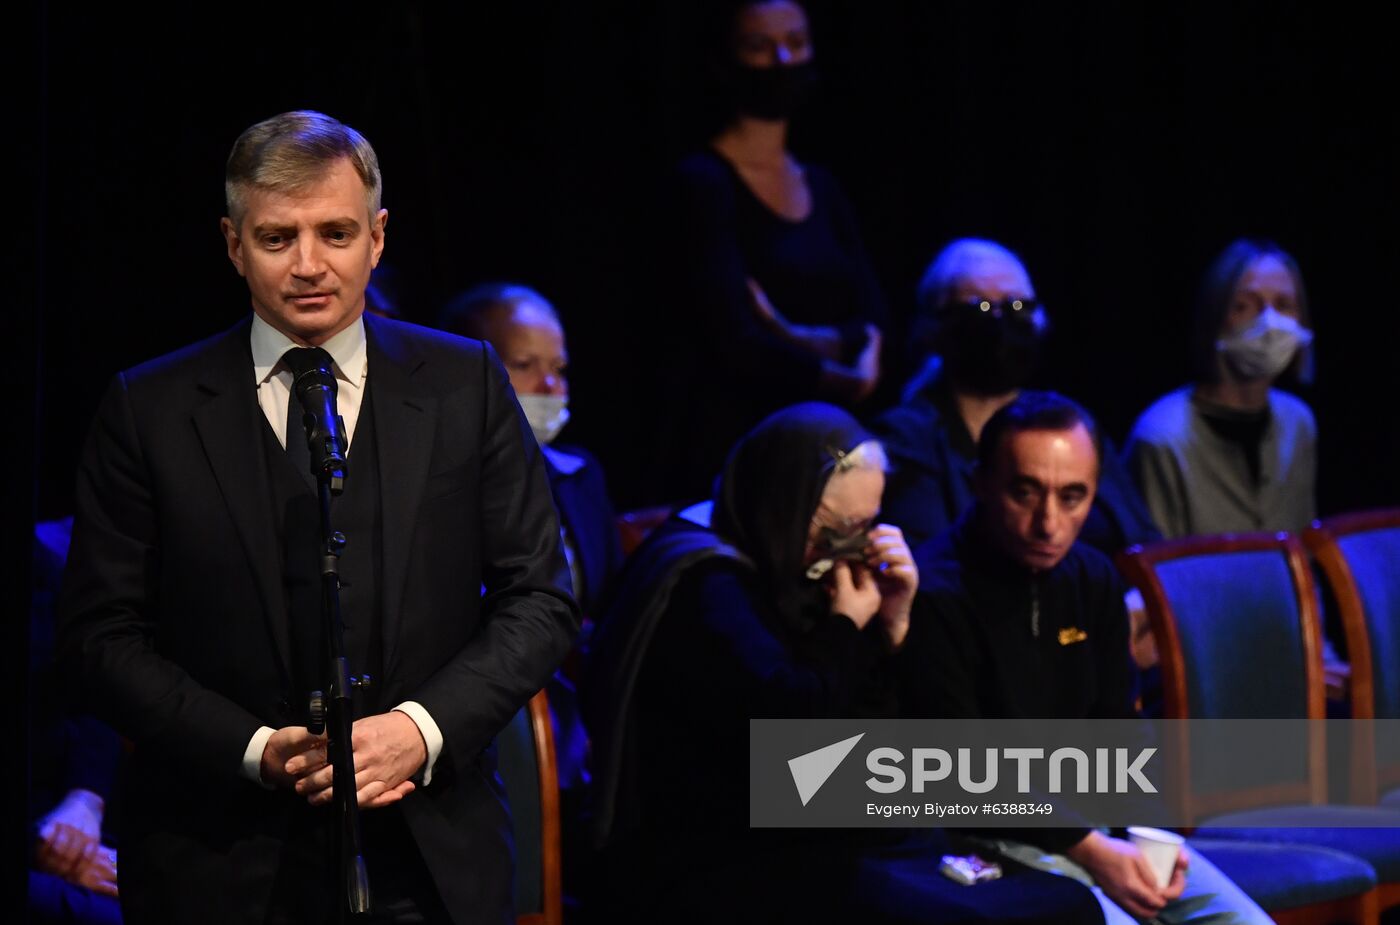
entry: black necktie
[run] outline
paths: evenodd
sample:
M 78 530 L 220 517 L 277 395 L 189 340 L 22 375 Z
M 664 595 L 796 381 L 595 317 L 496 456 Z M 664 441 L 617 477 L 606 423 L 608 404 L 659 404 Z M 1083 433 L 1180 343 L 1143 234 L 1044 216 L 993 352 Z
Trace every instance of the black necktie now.
M 311 463 L 309 445 L 303 420 L 304 416 L 301 404 L 297 396 L 296 381 L 306 371 L 318 368 L 332 369 L 332 358 L 322 347 L 307 348 L 293 347 L 282 355 L 282 364 L 292 373 L 293 381 L 289 394 L 286 415 L 285 448 L 288 457 L 296 470 L 315 489 L 316 477 L 311 471 Z

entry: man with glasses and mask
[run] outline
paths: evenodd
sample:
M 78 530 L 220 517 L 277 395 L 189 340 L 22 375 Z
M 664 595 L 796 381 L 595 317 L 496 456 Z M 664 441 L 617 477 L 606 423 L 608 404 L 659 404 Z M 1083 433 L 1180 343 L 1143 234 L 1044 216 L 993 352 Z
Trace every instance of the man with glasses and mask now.
M 992 241 L 964 237 L 945 246 L 928 268 L 918 289 L 918 309 L 910 334 L 923 366 L 906 389 L 903 402 L 877 420 L 871 428 L 885 443 L 893 467 L 885 497 L 885 514 L 915 544 L 949 527 L 973 501 L 973 466 L 982 429 L 994 413 L 1014 400 L 1037 373 L 1049 322 L 1023 263 L 1011 251 Z M 1111 555 L 1131 544 L 1159 539 L 1159 533 L 1114 452 L 1106 453 L 1097 500 L 1083 529 L 1083 541 Z

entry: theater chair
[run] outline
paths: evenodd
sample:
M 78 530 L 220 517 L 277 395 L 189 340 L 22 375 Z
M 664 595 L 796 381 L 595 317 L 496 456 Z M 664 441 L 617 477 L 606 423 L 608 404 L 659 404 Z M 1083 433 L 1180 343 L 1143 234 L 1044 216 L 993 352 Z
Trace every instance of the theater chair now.
M 560 810 L 551 718 L 546 694 L 541 690 L 522 708 L 497 738 L 499 771 L 509 796 L 514 830 L 516 857 L 515 899 L 518 925 L 563 925 Z
M 1346 853 L 1322 847 L 1230 839 L 1214 839 L 1192 836 L 1187 847 L 1204 855 L 1268 913 L 1277 925 L 1330 925 L 1334 923 L 1355 923 L 1365 925 L 1379 921 L 1379 903 L 1375 872 L 1365 862 Z
M 1120 569 L 1142 593 L 1161 658 L 1164 716 L 1169 719 L 1325 718 L 1325 691 L 1315 589 L 1301 541 L 1286 534 L 1244 534 L 1181 539 L 1132 548 L 1119 557 Z M 1298 743 L 1291 767 L 1278 767 L 1279 780 L 1269 786 L 1192 795 L 1188 784 L 1177 797 L 1177 812 L 1196 829 L 1191 842 L 1279 921 L 1321 923 L 1334 921 L 1375 922 L 1378 912 L 1400 898 L 1400 828 L 1339 828 L 1344 822 L 1390 823 L 1387 810 L 1327 805 L 1325 725 L 1311 722 L 1307 739 Z M 1179 774 L 1187 781 L 1192 763 L 1188 742 L 1177 750 Z
M 1400 811 L 1400 741 L 1374 734 L 1374 730 L 1363 722 L 1371 719 L 1400 720 L 1400 508 L 1343 515 L 1315 523 L 1302 537 L 1323 572 L 1335 598 L 1352 667 L 1351 682 L 1352 717 L 1359 721 L 1352 744 L 1351 799 L 1358 803 L 1376 803 Z
M 670 506 L 658 506 L 631 511 L 618 515 L 616 523 L 624 556 L 629 556 L 644 541 L 651 531 L 666 521 L 676 508 Z

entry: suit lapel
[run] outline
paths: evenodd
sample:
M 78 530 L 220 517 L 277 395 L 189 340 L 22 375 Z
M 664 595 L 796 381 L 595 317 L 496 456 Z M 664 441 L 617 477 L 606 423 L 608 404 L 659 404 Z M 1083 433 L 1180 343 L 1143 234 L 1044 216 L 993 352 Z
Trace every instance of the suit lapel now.
M 249 341 L 250 322 L 245 320 L 214 343 L 208 363 L 200 371 L 198 388 L 209 394 L 209 399 L 195 411 L 192 419 L 252 570 L 284 676 L 289 677 L 290 643 L 285 600 L 279 584 L 278 544 L 270 501 L 271 493 L 259 430 L 266 424 L 255 397 Z
M 391 326 L 370 315 L 365 316 L 368 358 L 368 399 L 372 404 L 378 441 L 383 523 L 382 527 L 384 668 L 386 679 L 394 676 L 402 618 L 401 609 L 416 520 L 428 476 L 438 412 L 438 401 L 414 376 L 425 361 Z
M 542 448 L 552 495 L 560 518 L 562 528 L 566 531 L 574 553 L 578 560 L 578 570 L 582 576 L 584 588 L 574 589 L 582 605 L 582 597 L 591 595 L 597 575 L 601 574 L 601 563 L 597 562 L 591 536 L 582 534 L 580 527 L 588 522 L 579 509 L 580 499 L 570 482 L 571 473 L 566 474 L 559 469 L 551 458 L 549 448 Z

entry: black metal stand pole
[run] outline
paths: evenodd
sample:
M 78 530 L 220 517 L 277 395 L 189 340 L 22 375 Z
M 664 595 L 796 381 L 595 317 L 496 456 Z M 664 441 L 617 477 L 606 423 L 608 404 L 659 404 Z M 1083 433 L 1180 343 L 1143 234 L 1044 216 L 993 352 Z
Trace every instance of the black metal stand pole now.
M 354 688 L 368 687 L 371 678 L 352 676 L 346 655 L 340 601 L 339 557 L 347 542 L 344 535 L 334 529 L 331 516 L 333 497 L 342 493 L 348 472 L 346 428 L 336 409 L 337 388 L 331 356 L 322 348 L 288 351 L 285 355 L 294 375 L 292 388 L 304 411 L 302 420 L 308 441 L 310 473 L 316 480 L 319 505 L 321 544 L 320 558 L 321 606 L 327 664 L 322 690 L 310 692 L 308 728 L 316 735 L 326 731 L 328 760 L 331 766 L 336 825 L 334 837 L 346 902 L 337 904 L 339 921 L 364 918 L 371 909 L 371 894 L 362 841 L 353 752 Z
M 331 522 L 332 476 L 323 468 L 318 476 L 323 547 L 321 560 L 322 608 L 329 656 L 328 675 L 330 680 L 328 696 L 313 695 L 312 710 L 313 722 L 318 722 L 318 709 L 326 724 L 328 735 L 328 754 L 333 770 L 333 789 L 338 825 L 338 843 L 346 902 L 341 911 L 353 917 L 369 913 L 371 903 L 370 885 L 364 858 L 356 788 L 352 738 L 354 688 L 369 685 L 371 679 L 351 676 L 345 651 L 339 592 L 338 558 L 345 545 L 345 536 L 334 530 Z
M 311 414 L 306 415 L 312 474 L 317 478 L 321 541 L 320 571 L 321 581 L 321 606 L 327 662 L 323 689 L 310 693 L 309 728 L 314 734 L 327 733 L 327 754 L 331 766 L 335 825 L 334 839 L 345 900 L 338 904 L 338 921 L 357 920 L 367 916 L 371 907 L 371 892 L 363 848 L 353 754 L 354 689 L 368 687 L 372 681 L 367 674 L 359 678 L 351 674 L 345 650 L 340 600 L 339 558 L 347 538 L 333 527 L 331 515 L 333 496 L 341 494 L 349 465 L 336 438 L 317 428 Z M 333 379 L 329 380 L 329 389 L 334 396 Z

